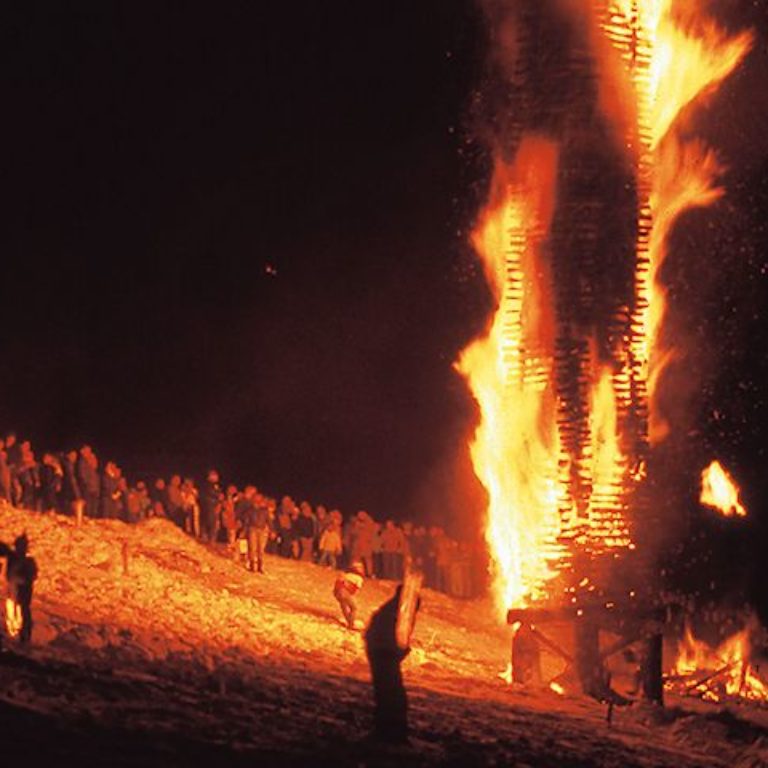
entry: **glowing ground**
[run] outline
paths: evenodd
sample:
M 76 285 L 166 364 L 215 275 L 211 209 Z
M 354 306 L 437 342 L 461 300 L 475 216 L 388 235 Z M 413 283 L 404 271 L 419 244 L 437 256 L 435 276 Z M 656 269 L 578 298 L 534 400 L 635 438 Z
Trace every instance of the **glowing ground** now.
M 219 550 L 202 547 L 162 520 L 131 527 L 115 521 L 89 521 L 79 530 L 67 519 L 5 510 L 0 513 L 0 540 L 8 541 L 26 529 L 41 573 L 36 589 L 34 646 L 26 652 L 10 643 L 0 658 L 0 723 L 4 753 L 69 765 L 193 765 L 298 764 L 379 765 L 692 766 L 755 766 L 768 764 L 768 715 L 744 706 L 732 712 L 706 704 L 672 701 L 663 716 L 637 707 L 615 711 L 612 725 L 605 723 L 605 707 L 581 698 L 513 690 L 497 677 L 508 661 L 509 630 L 495 623 L 488 603 L 458 601 L 426 590 L 416 629 L 414 649 L 404 669 L 410 697 L 413 746 L 387 751 L 365 740 L 370 721 L 368 674 L 361 638 L 340 625 L 331 592 L 333 573 L 311 565 L 268 557 L 265 576 L 251 575 Z M 368 582 L 360 599 L 363 619 L 392 592 L 392 584 Z M 128 575 L 123 569 L 123 544 L 128 544 Z

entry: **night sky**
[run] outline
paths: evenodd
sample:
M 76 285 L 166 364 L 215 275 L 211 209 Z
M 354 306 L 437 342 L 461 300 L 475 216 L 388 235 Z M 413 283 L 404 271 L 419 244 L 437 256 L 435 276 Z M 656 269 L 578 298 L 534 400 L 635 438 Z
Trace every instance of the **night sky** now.
M 367 0 L 360 2 L 233 3 L 217 4 L 137 3 L 19 4 L 0 19 L 5 35 L 3 178 L 11 199 L 3 213 L 1 291 L 5 316 L 0 394 L 0 427 L 31 438 L 39 450 L 89 443 L 135 475 L 220 468 L 226 480 L 254 481 L 268 492 L 354 509 L 455 523 L 477 520 L 483 503 L 467 461 L 465 444 L 477 416 L 466 388 L 451 366 L 461 348 L 481 330 L 492 303 L 466 240 L 489 170 L 472 107 L 483 92 L 487 38 L 479 8 L 470 0 Z M 765 344 L 768 333 L 768 8 L 767 0 L 724 0 L 716 5 L 727 23 L 759 30 L 755 52 L 695 122 L 729 166 L 727 199 L 682 221 L 665 275 L 692 351 L 685 375 L 699 382 L 686 392 L 690 436 L 703 458 L 721 457 L 743 481 L 758 533 L 765 524 L 768 400 Z

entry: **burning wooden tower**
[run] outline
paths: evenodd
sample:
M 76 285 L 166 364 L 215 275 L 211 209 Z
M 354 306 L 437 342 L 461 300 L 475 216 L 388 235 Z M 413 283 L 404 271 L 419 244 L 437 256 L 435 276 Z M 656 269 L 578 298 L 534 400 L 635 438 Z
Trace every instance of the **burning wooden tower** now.
M 665 295 L 658 278 L 672 226 L 682 211 L 717 200 L 718 166 L 712 151 L 680 129 L 681 114 L 703 89 L 713 87 L 737 65 L 749 47 L 749 35 L 730 37 L 692 15 L 691 4 L 664 0 L 503 1 L 488 3 L 490 24 L 497 43 L 488 113 L 494 132 L 495 171 L 488 202 L 479 217 L 474 242 L 499 305 L 488 334 L 465 349 L 458 364 L 480 405 L 482 418 L 471 447 L 476 472 L 489 493 L 487 538 L 496 566 L 500 608 L 565 604 L 616 591 L 616 563 L 632 559 L 632 567 L 620 568 L 626 594 L 647 582 L 654 553 L 647 543 L 658 523 L 646 487 L 652 448 L 669 430 L 654 399 L 666 364 L 674 355 L 674 347 L 662 337 Z

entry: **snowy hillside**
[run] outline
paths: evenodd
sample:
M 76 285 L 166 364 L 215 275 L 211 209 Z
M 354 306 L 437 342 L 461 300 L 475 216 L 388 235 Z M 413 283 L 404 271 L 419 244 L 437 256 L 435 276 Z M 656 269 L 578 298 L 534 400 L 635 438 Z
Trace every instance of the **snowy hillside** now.
M 35 593 L 33 646 L 26 650 L 7 640 L 0 661 L 0 729 L 5 757 L 16 754 L 65 765 L 240 765 L 267 764 L 406 765 L 657 766 L 768 765 L 768 720 L 762 711 L 740 708 L 733 713 L 708 705 L 671 701 L 663 714 L 637 706 L 616 711 L 610 725 L 603 706 L 580 697 L 512 689 L 498 676 L 508 662 L 509 630 L 497 623 L 488 602 L 462 602 L 426 590 L 416 629 L 414 649 L 404 668 L 411 703 L 412 747 L 385 751 L 366 740 L 371 708 L 367 666 L 361 636 L 342 627 L 331 592 L 334 572 L 309 564 L 268 557 L 264 576 L 249 573 L 221 549 L 202 546 L 165 521 L 153 520 L 132 527 L 116 521 L 88 521 L 79 529 L 69 519 L 3 509 L 0 513 L 0 540 L 8 542 L 26 530 L 40 571 Z M 360 599 L 363 619 L 392 593 L 392 583 L 367 582 Z

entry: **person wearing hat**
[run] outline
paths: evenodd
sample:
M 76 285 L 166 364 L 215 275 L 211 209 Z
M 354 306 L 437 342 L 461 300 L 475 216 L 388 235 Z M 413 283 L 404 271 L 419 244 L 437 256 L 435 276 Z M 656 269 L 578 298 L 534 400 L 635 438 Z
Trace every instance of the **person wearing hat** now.
M 335 582 L 333 594 L 339 604 L 349 629 L 356 629 L 355 619 L 357 611 L 356 596 L 363 586 L 365 570 L 362 562 L 356 560 L 346 572 L 339 575 Z

